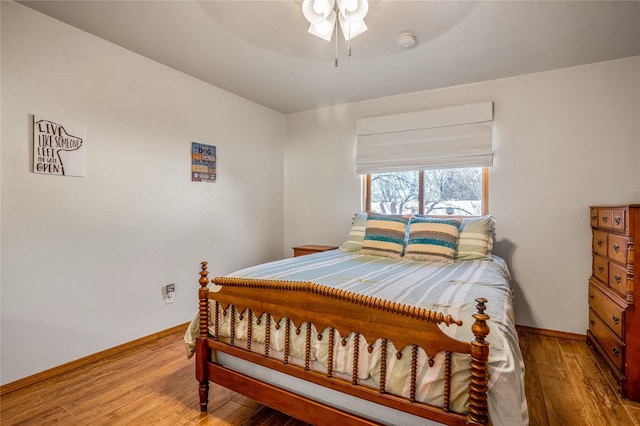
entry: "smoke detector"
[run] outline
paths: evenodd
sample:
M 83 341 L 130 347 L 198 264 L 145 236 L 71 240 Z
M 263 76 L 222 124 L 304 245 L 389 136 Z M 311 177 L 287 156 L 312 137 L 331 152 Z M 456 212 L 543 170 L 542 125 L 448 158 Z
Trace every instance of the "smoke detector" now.
M 416 43 L 417 42 L 416 35 L 412 32 L 402 32 L 404 33 L 400 33 L 397 37 L 397 42 L 398 46 L 405 48 L 409 48 L 413 47 Z

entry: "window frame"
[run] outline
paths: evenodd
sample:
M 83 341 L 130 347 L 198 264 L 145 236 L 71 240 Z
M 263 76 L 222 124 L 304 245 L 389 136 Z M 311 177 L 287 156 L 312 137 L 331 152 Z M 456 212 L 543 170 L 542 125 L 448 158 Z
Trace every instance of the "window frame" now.
M 482 167 L 482 204 L 481 202 L 482 210 L 482 215 L 489 215 L 489 167 Z M 371 212 L 371 174 L 366 174 L 364 180 L 363 191 L 364 211 Z M 418 181 L 420 182 L 418 200 L 418 214 L 424 214 L 424 169 L 418 170 Z

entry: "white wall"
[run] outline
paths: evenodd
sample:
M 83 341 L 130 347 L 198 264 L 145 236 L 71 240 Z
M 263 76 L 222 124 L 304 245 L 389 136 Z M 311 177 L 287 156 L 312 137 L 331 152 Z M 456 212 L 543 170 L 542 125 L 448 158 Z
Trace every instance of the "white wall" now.
M 305 243 L 339 244 L 345 239 L 353 213 L 360 209 L 360 179 L 355 174 L 355 119 L 486 101 L 495 101 L 495 161 L 490 173 L 490 213 L 497 218 L 497 244 L 494 252 L 508 260 L 513 277 L 517 323 L 526 326 L 584 334 L 587 327 L 587 279 L 591 272 L 588 209 L 589 204 L 640 202 L 640 56 L 602 63 L 368 101 L 288 115 L 285 157 L 285 253 L 294 245 Z
M 6 383 L 191 320 L 196 310 L 199 262 L 208 259 L 212 274 L 223 274 L 248 265 L 283 257 L 283 174 L 284 116 L 221 90 L 14 3 L 2 1 L 2 52 L 1 273 L 1 384 Z M 31 173 L 31 114 L 40 114 L 87 125 L 87 174 L 83 179 Z M 215 184 L 190 182 L 190 143 L 194 141 L 218 146 L 218 180 Z M 173 282 L 177 288 L 174 304 L 164 305 L 160 286 Z

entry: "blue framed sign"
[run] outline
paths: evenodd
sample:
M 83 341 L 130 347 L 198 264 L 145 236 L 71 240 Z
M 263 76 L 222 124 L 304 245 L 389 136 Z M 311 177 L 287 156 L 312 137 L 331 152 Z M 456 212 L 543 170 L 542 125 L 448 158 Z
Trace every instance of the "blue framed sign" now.
M 203 182 L 216 182 L 216 147 L 199 143 L 192 142 L 191 156 L 192 166 L 191 174 L 192 178 L 192 181 Z

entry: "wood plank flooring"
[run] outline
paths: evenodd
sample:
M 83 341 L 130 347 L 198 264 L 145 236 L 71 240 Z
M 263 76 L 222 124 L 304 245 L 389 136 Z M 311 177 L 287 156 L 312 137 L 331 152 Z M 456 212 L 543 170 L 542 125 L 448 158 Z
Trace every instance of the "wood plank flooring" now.
M 185 425 L 302 426 L 301 422 L 219 386 L 211 383 L 209 413 L 199 412 L 197 385 L 194 376 L 193 359 L 187 359 L 182 341 L 182 331 L 112 356 L 95 363 L 28 386 L 2 396 L 0 400 L 0 422 L 3 426 L 60 424 L 65 425 Z M 603 360 L 582 342 L 543 336 L 522 331 L 519 338 L 526 365 L 526 387 L 531 425 L 633 425 L 640 426 L 640 404 L 622 399 L 615 393 L 613 378 L 607 371 Z

